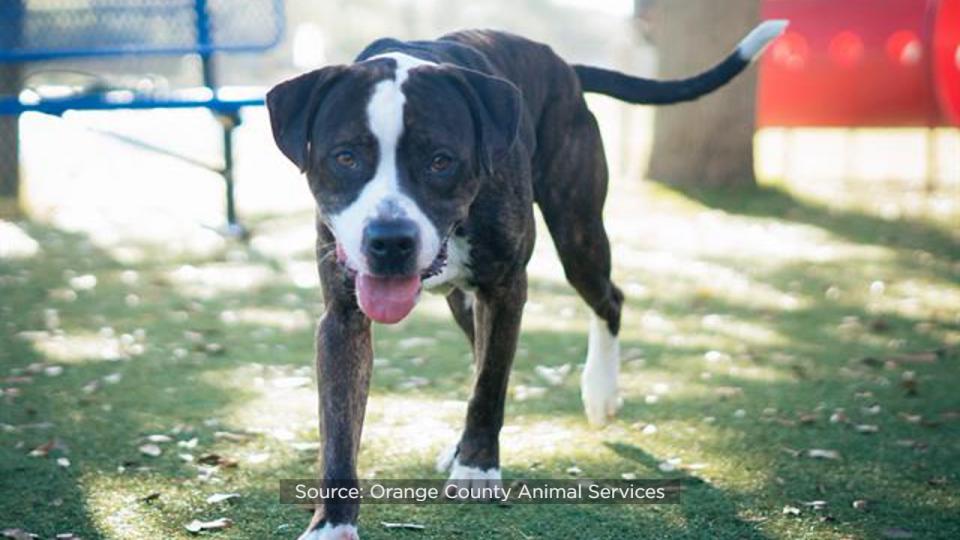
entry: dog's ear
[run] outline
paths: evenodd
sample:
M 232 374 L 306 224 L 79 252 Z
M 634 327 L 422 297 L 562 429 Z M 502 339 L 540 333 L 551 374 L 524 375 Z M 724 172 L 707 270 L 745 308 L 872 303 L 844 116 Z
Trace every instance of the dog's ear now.
M 520 123 L 523 112 L 522 97 L 520 90 L 512 83 L 504 79 L 461 67 L 452 67 L 456 77 L 461 83 L 473 115 L 478 145 L 478 155 L 482 169 L 487 175 L 492 174 L 494 165 L 497 159 L 509 152 L 519 137 Z
M 317 111 L 325 96 L 337 78 L 346 70 L 346 66 L 330 66 L 310 72 L 278 84 L 267 93 L 266 102 L 270 118 L 273 135 L 277 145 L 284 155 L 297 165 L 302 173 L 306 170 L 309 153 L 311 129 Z

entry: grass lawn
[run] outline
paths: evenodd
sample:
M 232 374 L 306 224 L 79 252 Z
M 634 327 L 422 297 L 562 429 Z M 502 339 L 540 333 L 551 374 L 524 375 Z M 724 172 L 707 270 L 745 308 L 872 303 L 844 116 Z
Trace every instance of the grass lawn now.
M 960 538 L 960 249 L 957 207 L 911 205 L 903 190 L 851 185 L 831 196 L 769 186 L 754 194 L 681 191 L 620 183 L 607 206 L 618 282 L 629 296 L 623 324 L 622 412 L 614 422 L 600 430 L 588 428 L 579 401 L 578 372 L 586 352 L 587 310 L 566 283 L 545 233 L 531 267 L 531 289 L 500 448 L 506 478 L 565 477 L 573 466 L 585 477 L 681 478 L 686 488 L 678 505 L 483 505 L 363 506 L 359 528 L 364 539 L 491 538 Z M 201 254 L 178 249 L 177 243 L 116 242 L 106 245 L 82 233 L 36 223 L 16 224 L 40 246 L 35 253 L 0 260 L 0 529 L 19 528 L 47 538 L 70 531 L 83 538 L 190 538 L 187 522 L 227 517 L 233 527 L 199 535 L 214 538 L 294 538 L 310 517 L 306 510 L 276 503 L 278 479 L 309 477 L 315 468 L 316 406 L 312 378 L 312 327 L 322 308 L 312 269 L 311 216 L 261 216 L 250 247 L 227 244 Z M 376 327 L 376 364 L 360 462 L 362 477 L 441 478 L 432 468 L 435 454 L 456 438 L 472 379 L 468 349 L 439 298 L 426 297 L 410 319 L 395 327 Z M 572 364 L 571 375 L 553 385 L 537 369 Z M 386 529 L 381 521 L 423 524 L 421 531 Z M 216 492 L 241 496 L 222 503 L 206 502 Z

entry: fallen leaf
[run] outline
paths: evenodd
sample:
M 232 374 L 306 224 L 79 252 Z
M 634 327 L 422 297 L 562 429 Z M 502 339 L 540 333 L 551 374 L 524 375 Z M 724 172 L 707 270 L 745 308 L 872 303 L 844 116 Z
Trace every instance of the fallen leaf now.
M 822 449 L 811 449 L 807 451 L 808 457 L 816 459 L 836 460 L 840 459 L 840 453 L 834 450 Z
M 829 422 L 834 424 L 841 423 L 845 423 L 849 420 L 843 409 L 837 409 L 830 415 Z
M 862 407 L 861 412 L 865 415 L 878 415 L 881 411 L 881 406 L 878 404 L 874 404 L 868 407 Z
M 798 516 L 801 514 L 801 510 L 794 506 L 787 505 L 782 508 L 782 514 L 790 516 Z
M 681 458 L 672 458 L 658 464 L 658 469 L 663 472 L 671 472 L 675 470 L 679 466 L 681 462 Z
M 781 450 L 786 453 L 790 454 L 791 456 L 795 458 L 800 456 L 802 452 L 799 450 L 784 446 L 781 446 Z
M 411 523 L 381 522 L 382 526 L 388 529 L 394 529 L 417 530 L 424 530 L 425 526 L 421 524 Z
M 172 442 L 173 438 L 167 435 L 163 434 L 155 434 L 149 435 L 143 439 L 147 441 L 153 443 L 165 443 Z
M 161 492 L 152 492 L 138 499 L 138 501 L 142 502 L 147 503 L 157 500 L 161 497 Z
M 138 447 L 139 453 L 152 457 L 159 457 L 162 453 L 162 449 L 158 445 L 150 443 L 152 444 L 145 444 Z
M 63 373 L 64 369 L 62 366 L 55 365 L 51 365 L 44 368 L 44 373 L 46 376 L 53 377 L 59 376 Z
M 940 357 L 939 351 L 923 351 L 925 352 L 906 353 L 888 357 L 887 360 L 899 363 L 928 364 L 937 362 Z
M 182 440 L 177 443 L 179 447 L 188 449 L 192 449 L 196 447 L 198 443 L 198 438 L 195 437 L 188 440 Z
M 80 540 L 82 538 L 71 532 L 67 532 L 65 533 L 58 533 L 55 537 L 56 540 Z
M 821 510 L 827 506 L 828 502 L 824 500 L 812 500 L 814 501 L 802 502 L 801 504 L 812 508 L 815 510 Z
M 902 412 L 898 414 L 898 417 L 909 423 L 920 423 L 923 419 L 922 415 L 906 413 L 907 412 Z
M 897 527 L 892 528 L 888 528 L 881 531 L 881 535 L 885 538 L 892 539 L 909 539 L 914 537 L 914 534 L 908 530 Z
M 37 447 L 30 451 L 28 455 L 32 457 L 43 457 L 47 456 L 50 451 L 56 446 L 56 442 L 53 438 L 47 442 Z
M 250 437 L 246 434 L 223 431 L 217 431 L 213 434 L 215 439 L 226 440 L 233 442 L 241 442 L 246 440 Z
M 546 387 L 521 385 L 516 385 L 513 389 L 514 396 L 517 401 L 524 401 L 539 398 L 545 395 L 547 390 Z
M 235 467 L 239 464 L 235 459 L 214 453 L 209 453 L 201 456 L 197 459 L 198 463 L 209 465 L 215 465 L 228 468 Z
M 230 527 L 234 523 L 228 518 L 220 518 L 210 521 L 206 521 L 194 520 L 185 525 L 185 528 L 192 533 L 198 533 L 205 530 L 218 530 Z
M 232 499 L 239 498 L 241 495 L 238 493 L 216 493 L 207 497 L 206 502 L 210 504 L 216 504 L 231 500 Z
M 879 431 L 879 427 L 877 425 L 867 424 L 859 424 L 854 427 L 855 430 L 860 433 L 867 434 L 877 433 Z
M 550 386 L 558 386 L 562 384 L 571 371 L 571 364 L 568 363 L 557 367 L 552 367 L 539 365 L 535 367 L 535 373 L 545 380 Z
M 2 534 L 4 538 L 15 540 L 32 540 L 39 537 L 36 535 L 18 528 L 10 528 L 2 530 Z
M 720 386 L 715 388 L 715 392 L 719 398 L 723 399 L 727 399 L 739 396 L 743 394 L 743 391 L 741 387 L 731 386 Z
M 68 468 L 71 464 L 70 460 L 65 457 L 61 457 L 56 460 L 57 465 L 63 468 Z
M 852 506 L 854 509 L 861 510 L 867 510 L 869 505 L 867 500 L 860 499 L 852 502 Z

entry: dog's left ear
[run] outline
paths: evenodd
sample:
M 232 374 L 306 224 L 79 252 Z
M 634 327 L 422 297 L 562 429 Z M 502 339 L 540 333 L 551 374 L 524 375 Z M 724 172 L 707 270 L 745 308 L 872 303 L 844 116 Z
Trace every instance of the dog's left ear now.
M 274 138 L 280 150 L 303 172 L 307 169 L 312 125 L 317 112 L 325 96 L 337 78 L 347 69 L 341 65 L 322 68 L 283 82 L 277 85 L 267 93 L 266 102 L 269 113 Z
M 471 108 L 474 120 L 480 164 L 486 174 L 492 174 L 495 161 L 509 152 L 519 137 L 520 123 L 523 112 L 521 91 L 513 84 L 507 80 L 464 68 L 450 66 L 459 82 Z

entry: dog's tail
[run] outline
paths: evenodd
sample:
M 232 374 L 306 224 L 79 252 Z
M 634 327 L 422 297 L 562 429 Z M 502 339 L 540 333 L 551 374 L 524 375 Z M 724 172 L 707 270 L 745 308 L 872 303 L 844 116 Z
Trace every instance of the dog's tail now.
M 726 84 L 744 70 L 754 59 L 760 55 L 769 43 L 784 32 L 788 24 L 787 20 L 766 20 L 751 31 L 728 57 L 710 69 L 690 78 L 675 80 L 655 80 L 632 76 L 612 70 L 582 65 L 574 65 L 573 67 L 580 80 L 583 91 L 603 94 L 634 104 L 669 104 L 693 100 L 711 92 Z

